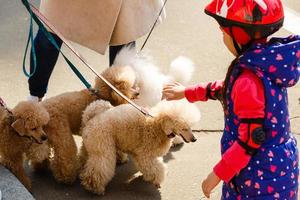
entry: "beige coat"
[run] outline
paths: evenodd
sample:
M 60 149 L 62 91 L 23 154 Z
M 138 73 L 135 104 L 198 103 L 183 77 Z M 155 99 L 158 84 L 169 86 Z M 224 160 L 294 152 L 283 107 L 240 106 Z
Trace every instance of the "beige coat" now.
M 108 45 L 115 45 L 126 44 L 133 41 L 149 32 L 155 21 L 163 5 L 163 0 L 41 0 L 40 10 L 51 23 L 69 40 L 76 42 L 102 54 L 104 53 Z M 163 11 L 160 21 L 165 17 L 165 13 Z

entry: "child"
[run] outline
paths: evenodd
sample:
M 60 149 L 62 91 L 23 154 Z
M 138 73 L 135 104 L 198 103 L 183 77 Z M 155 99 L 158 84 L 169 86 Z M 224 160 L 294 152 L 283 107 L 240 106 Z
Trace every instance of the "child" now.
M 220 99 L 223 105 L 225 116 L 225 127 L 221 142 L 222 160 L 215 165 L 214 169 L 203 182 L 202 187 L 204 193 L 208 198 L 212 190 L 223 180 L 222 199 L 247 199 L 264 200 L 283 199 L 292 200 L 297 199 L 299 170 L 298 163 L 298 152 L 295 139 L 291 133 L 288 109 L 287 88 L 295 85 L 299 78 L 300 70 L 300 36 L 292 36 L 285 38 L 273 38 L 267 41 L 267 37 L 275 32 L 282 26 L 284 17 L 282 3 L 278 0 L 214 0 L 206 7 L 205 12 L 216 19 L 222 31 L 225 45 L 236 57 L 229 66 L 225 81 L 218 81 L 206 84 L 201 84 L 187 88 L 177 83 L 164 86 L 164 96 L 169 100 L 185 98 L 191 102 L 202 101 L 209 99 Z

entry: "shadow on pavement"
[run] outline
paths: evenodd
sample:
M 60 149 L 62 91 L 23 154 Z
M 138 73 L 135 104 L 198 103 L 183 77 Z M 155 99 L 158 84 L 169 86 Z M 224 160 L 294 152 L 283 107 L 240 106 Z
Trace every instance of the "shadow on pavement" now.
M 44 172 L 34 172 L 27 167 L 27 170 L 29 173 L 33 182 L 33 194 L 36 199 L 49 200 L 53 200 L 54 199 L 58 200 L 62 199 L 66 200 L 71 199 L 86 199 L 121 200 L 132 200 L 136 199 L 151 200 L 160 200 L 161 196 L 160 191 L 155 186 L 150 183 L 144 181 L 141 176 L 131 179 L 137 172 L 132 162 L 130 161 L 123 165 L 118 166 L 116 171 L 116 175 L 106 188 L 105 196 L 98 196 L 84 190 L 84 188 L 80 185 L 80 181 L 78 179 L 73 185 L 67 186 L 69 185 L 60 184 L 55 181 L 50 171 Z M 43 193 L 48 190 L 47 194 Z

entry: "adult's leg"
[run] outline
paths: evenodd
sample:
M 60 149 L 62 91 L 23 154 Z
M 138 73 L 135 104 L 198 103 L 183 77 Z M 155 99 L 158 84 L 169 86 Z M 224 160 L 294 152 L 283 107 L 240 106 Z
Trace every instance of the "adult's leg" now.
M 39 30 L 34 40 L 34 45 L 36 53 L 36 70 L 34 74 L 28 79 L 30 94 L 31 96 L 35 96 L 41 98 L 44 96 L 47 91 L 48 84 L 50 77 L 58 58 L 59 52 L 51 43 L 44 34 L 41 30 Z M 54 34 L 52 34 L 52 35 L 60 48 L 62 44 L 62 42 L 58 36 Z M 34 67 L 33 58 L 32 54 L 30 57 L 30 72 L 33 73 Z
M 116 56 L 123 47 L 127 47 L 130 46 L 131 48 L 135 48 L 136 46 L 136 42 L 134 41 L 132 42 L 131 42 L 127 44 L 114 46 L 110 46 L 109 49 L 109 62 L 110 66 L 112 66 L 116 57 Z

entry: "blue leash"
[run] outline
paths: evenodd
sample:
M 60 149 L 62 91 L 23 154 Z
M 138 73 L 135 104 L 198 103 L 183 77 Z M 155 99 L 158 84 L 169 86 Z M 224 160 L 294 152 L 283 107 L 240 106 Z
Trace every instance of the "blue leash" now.
M 86 88 L 90 89 L 91 88 L 91 84 L 86 80 L 76 67 L 65 55 L 61 50 L 58 45 L 57 43 L 51 34 L 45 27 L 41 21 L 39 19 L 33 12 L 27 0 L 22 0 L 22 1 L 24 5 L 27 9 L 30 15 L 30 26 L 28 39 L 23 60 L 23 70 L 25 75 L 29 78 L 35 73 L 37 64 L 36 61 L 36 54 L 34 46 L 33 29 L 33 20 L 36 22 L 39 27 L 40 30 L 44 33 L 47 38 L 52 44 L 61 54 L 69 66 L 76 75 L 83 83 L 86 87 Z M 33 71 L 31 74 L 26 71 L 26 69 L 25 65 L 27 50 L 28 52 L 29 43 L 31 43 L 31 51 L 33 59 Z
M 36 53 L 34 45 L 33 33 L 33 29 L 32 16 L 30 19 L 30 25 L 28 37 L 25 51 L 23 61 L 23 71 L 26 76 L 27 77 L 29 78 L 33 76 L 33 75 L 36 71 L 37 62 L 36 59 Z M 29 46 L 29 43 L 31 43 L 31 52 L 33 60 L 33 71 L 32 73 L 28 72 L 30 73 L 27 72 L 25 64 L 28 50 Z

